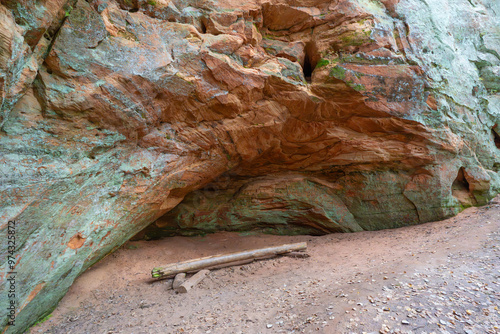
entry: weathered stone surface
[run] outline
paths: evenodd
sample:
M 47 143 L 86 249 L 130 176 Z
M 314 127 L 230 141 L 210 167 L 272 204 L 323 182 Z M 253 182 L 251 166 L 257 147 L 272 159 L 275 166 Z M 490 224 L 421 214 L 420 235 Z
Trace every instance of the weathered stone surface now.
M 348 232 L 395 227 L 441 219 L 459 212 L 465 206 L 484 204 L 500 190 L 500 156 L 498 70 L 500 66 L 499 5 L 495 0 L 385 1 L 362 0 L 182 1 L 178 0 L 4 1 L 0 4 L 0 78 L 1 102 L 0 229 L 5 236 L 8 220 L 16 220 L 16 326 L 7 326 L 6 309 L 2 307 L 0 316 L 7 333 L 20 332 L 52 309 L 81 272 L 150 224 L 146 234 L 262 229 L 277 233 L 311 233 Z M 9 271 L 7 242 L 0 243 L 2 273 Z M 0 303 L 7 306 L 7 293 L 1 293 Z
M 44 60 L 59 30 L 62 23 L 71 10 L 75 0 L 48 0 L 43 3 L 31 0 L 14 1 L 4 0 L 0 9 L 0 94 L 0 130 L 6 122 L 12 109 L 17 102 L 25 93 L 35 79 L 39 67 Z

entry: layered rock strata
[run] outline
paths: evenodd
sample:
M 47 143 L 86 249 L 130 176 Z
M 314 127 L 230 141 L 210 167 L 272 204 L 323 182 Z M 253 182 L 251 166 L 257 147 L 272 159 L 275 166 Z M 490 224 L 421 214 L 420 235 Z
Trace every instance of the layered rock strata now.
M 16 271 L 15 326 L 8 325 L 8 309 L 1 307 L 0 316 L 6 333 L 19 333 L 53 308 L 79 274 L 148 225 L 151 233 L 194 233 L 258 228 L 277 233 L 309 233 L 350 232 L 395 227 L 441 219 L 456 214 L 465 206 L 482 205 L 500 191 L 500 93 L 500 6 L 496 0 L 333 0 L 255 0 L 251 1 L 207 0 L 76 0 L 0 1 L 0 146 L 0 229 L 5 237 L 9 220 L 15 221 L 15 263 L 9 263 L 7 239 L 0 243 L 2 272 Z M 0 294 L 1 305 L 9 305 L 8 293 Z M 3 273 L 4 293 L 10 288 Z

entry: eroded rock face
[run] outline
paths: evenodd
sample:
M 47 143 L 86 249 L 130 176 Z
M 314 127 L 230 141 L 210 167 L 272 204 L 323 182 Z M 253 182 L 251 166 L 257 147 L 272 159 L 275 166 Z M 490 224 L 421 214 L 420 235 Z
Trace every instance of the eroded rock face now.
M 1 128 L 1 228 L 5 236 L 8 220 L 16 220 L 17 325 L 8 327 L 5 308 L 0 315 L 8 333 L 19 332 L 50 311 L 75 279 L 84 270 L 154 221 L 147 233 L 178 233 L 261 228 L 279 233 L 313 233 L 348 232 L 395 227 L 441 219 L 459 212 L 464 206 L 483 205 L 499 191 L 500 103 L 498 72 L 500 67 L 499 5 L 495 0 L 459 1 L 288 0 L 256 1 L 80 0 L 2 1 L 0 8 L 0 52 Z M 6 242 L 1 245 L 2 272 L 9 271 Z M 7 305 L 7 293 L 2 293 L 1 305 Z

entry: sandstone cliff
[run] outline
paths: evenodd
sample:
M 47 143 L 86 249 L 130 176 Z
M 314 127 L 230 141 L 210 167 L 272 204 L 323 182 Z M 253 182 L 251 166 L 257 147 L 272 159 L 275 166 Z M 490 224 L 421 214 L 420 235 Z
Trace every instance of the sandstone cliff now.
M 456 214 L 464 207 L 483 204 L 500 191 L 500 93 L 500 4 L 495 0 L 186 0 L 0 0 L 0 150 L 0 229 L 5 237 L 9 220 L 16 220 L 16 326 L 7 326 L 7 309 L 0 309 L 0 318 L 7 333 L 20 332 L 54 307 L 80 273 L 151 223 L 151 233 L 184 233 L 261 228 L 276 233 L 324 233 L 382 229 L 437 220 Z M 0 242 L 2 274 L 10 270 L 6 237 Z M 0 304 L 7 305 L 7 293 L 0 294 Z

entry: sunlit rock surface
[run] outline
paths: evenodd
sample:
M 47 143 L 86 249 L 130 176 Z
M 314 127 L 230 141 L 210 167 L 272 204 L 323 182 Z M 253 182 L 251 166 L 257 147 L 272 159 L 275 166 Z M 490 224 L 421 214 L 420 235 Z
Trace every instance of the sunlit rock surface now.
M 6 237 L 8 220 L 15 220 L 16 324 L 8 327 L 7 308 L 0 309 L 0 318 L 7 333 L 18 333 L 52 310 L 76 277 L 94 263 L 153 222 L 143 234 L 150 237 L 167 234 L 259 229 L 276 233 L 309 233 L 348 232 L 389 228 L 442 219 L 455 214 L 468 205 L 482 205 L 499 192 L 500 148 L 500 4 L 495 0 L 385 0 L 293 1 L 69 0 L 2 0 L 0 7 L 0 163 L 0 228 Z M 0 244 L 1 273 L 9 272 L 7 237 Z M 0 303 L 8 306 L 8 286 L 3 273 Z

